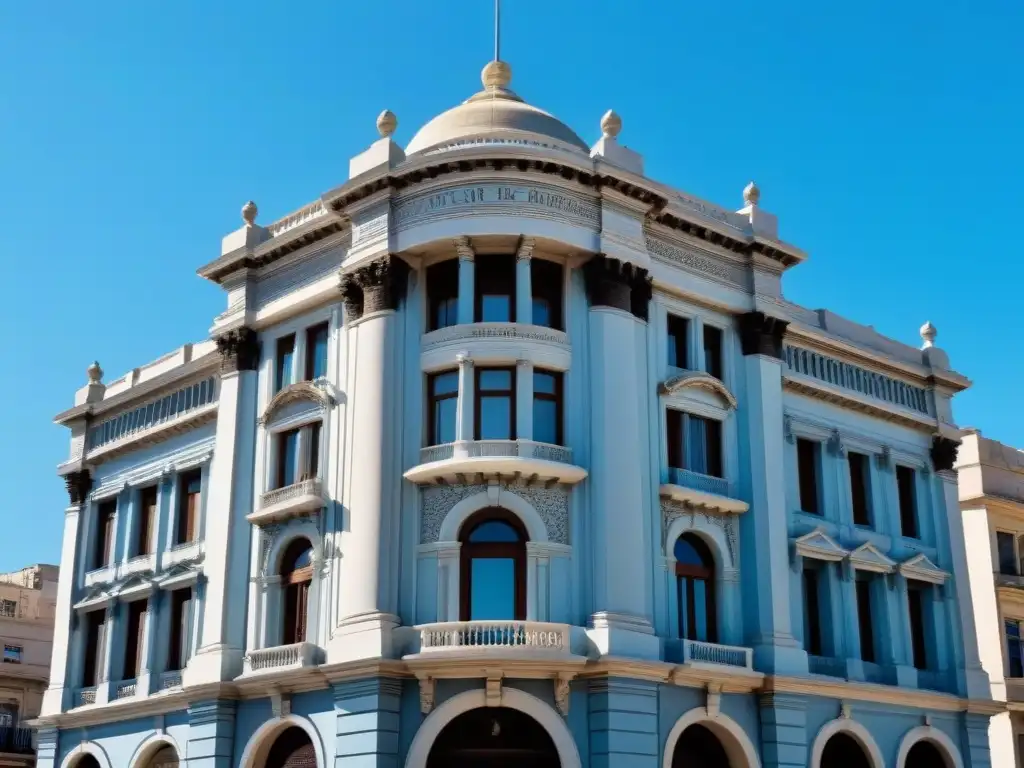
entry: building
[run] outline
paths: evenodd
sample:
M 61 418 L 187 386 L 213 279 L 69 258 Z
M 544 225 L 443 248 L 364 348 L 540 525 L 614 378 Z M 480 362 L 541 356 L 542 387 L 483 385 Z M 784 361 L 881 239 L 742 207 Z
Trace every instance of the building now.
M 808 310 L 784 299 L 782 277 L 807 257 L 782 240 L 753 183 L 732 212 L 646 178 L 641 155 L 619 143 L 622 120 L 609 111 L 593 148 L 563 123 L 514 94 L 509 65 L 494 60 L 483 69 L 483 91 L 425 124 L 402 150 L 392 112 L 378 117 L 379 139 L 351 161 L 349 179 L 289 216 L 264 226 L 253 203 L 200 275 L 224 287 L 228 302 L 205 339 L 106 384 L 98 364 L 59 421 L 71 430 L 70 456 L 60 469 L 68 488 L 53 672 L 40 723 L 40 762 L 62 768 L 142 768 L 188 761 L 189 768 L 520 765 L 558 766 L 987 767 L 989 716 L 1002 710 L 980 665 L 956 506 L 954 395 L 968 386 L 924 326 L 922 349 L 897 342 L 825 310 Z
M 3 643 L 3 658 L 0 664 L 0 766 L 34 766 L 36 762 L 31 730 L 25 723 L 39 714 L 49 675 L 58 580 L 58 568 L 51 565 L 35 565 L 10 573 L 0 574 L 0 637 Z
M 993 699 L 1007 702 L 1008 711 L 993 717 L 989 725 L 993 766 L 1021 766 L 1024 755 L 1024 638 L 1021 631 L 1024 624 L 1024 452 L 984 437 L 976 430 L 967 430 L 958 455 L 959 493 L 969 578 L 978 630 L 980 656 L 983 668 L 990 677 Z

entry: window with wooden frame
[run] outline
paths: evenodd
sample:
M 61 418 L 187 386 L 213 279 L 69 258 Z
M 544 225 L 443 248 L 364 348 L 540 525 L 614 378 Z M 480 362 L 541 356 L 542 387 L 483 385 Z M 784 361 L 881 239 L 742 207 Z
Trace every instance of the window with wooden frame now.
M 176 671 L 184 669 L 187 661 L 187 634 L 189 630 L 192 593 L 191 587 L 172 591 L 170 598 L 170 621 L 167 664 L 167 671 Z
M 532 258 L 530 262 L 532 298 L 532 324 L 562 330 L 563 326 L 563 294 L 564 272 L 561 264 L 541 258 Z M 518 318 L 517 322 L 526 322 Z
M 669 467 L 720 478 L 724 477 L 722 447 L 722 423 L 717 420 L 698 416 L 669 408 L 666 413 L 667 422 L 668 462 Z
M 800 509 L 804 512 L 815 514 L 820 514 L 819 484 L 820 464 L 820 443 L 799 437 L 796 441 L 798 472 Z
M 96 685 L 103 666 L 105 655 L 105 635 L 106 611 L 102 609 L 87 613 L 85 617 L 85 652 L 82 682 L 83 687 L 92 687 Z
M 329 330 L 329 325 L 326 321 L 306 330 L 305 367 L 305 373 L 304 380 L 310 381 L 327 376 L 327 361 Z
M 127 604 L 125 648 L 125 652 L 122 679 L 127 680 L 137 679 L 141 673 L 144 666 L 145 643 L 144 638 L 146 613 L 148 609 L 148 600 L 137 600 Z
M 1014 618 L 1008 618 L 1004 622 L 1007 644 L 1007 676 L 1016 679 L 1024 678 L 1024 632 L 1021 627 L 1024 622 Z
M 462 621 L 481 620 L 526 620 L 526 545 L 528 538 L 525 528 L 516 516 L 502 508 L 489 508 L 477 512 L 464 523 L 460 537 L 461 584 L 460 616 Z
M 178 485 L 178 511 L 175 540 L 175 544 L 181 544 L 193 542 L 198 538 L 201 506 L 202 477 L 201 470 L 196 469 L 182 474 L 179 478 Z
M 905 537 L 915 538 L 919 536 L 917 513 L 915 472 L 912 468 L 900 465 L 896 465 L 896 476 L 900 517 L 901 535 Z
M 428 376 L 428 445 L 441 445 L 456 442 L 456 422 L 459 375 L 457 371 L 445 371 Z
M 295 342 L 295 334 L 291 334 L 277 339 L 275 348 L 274 389 L 275 393 L 293 382 Z
M 909 621 L 912 649 L 913 664 L 915 668 L 922 670 L 928 669 L 928 658 L 926 636 L 926 606 L 928 585 L 913 581 L 908 581 L 907 588 Z
M 675 315 L 669 314 L 667 320 L 668 348 L 668 366 L 684 369 L 688 369 L 688 345 L 689 323 L 688 319 Z
M 874 579 L 873 574 L 860 572 L 856 576 L 855 582 L 857 614 L 860 644 L 861 659 L 870 662 L 874 662 L 876 658 L 875 640 L 873 614 L 873 598 L 872 594 Z
M 100 502 L 97 507 L 95 535 L 92 562 L 92 569 L 104 567 L 112 563 L 117 507 L 117 500 L 111 499 Z
M 713 556 L 705 542 L 698 536 L 692 533 L 685 533 L 676 540 L 673 551 L 675 559 L 678 638 L 706 642 L 717 642 L 717 615 L 715 589 L 715 566 Z
M 561 373 L 535 369 L 533 379 L 533 439 L 538 442 L 563 445 L 563 378 Z
M 516 297 L 515 256 L 510 254 L 477 256 L 475 260 L 475 322 L 513 322 Z
M 848 454 L 848 463 L 851 493 L 851 500 L 854 524 L 862 526 L 871 526 L 872 522 L 870 494 L 870 485 L 869 474 L 870 470 L 868 457 L 864 454 L 851 451 Z
M 515 371 L 511 368 L 475 368 L 476 383 L 475 392 L 475 440 L 514 440 L 516 435 L 515 424 Z
M 313 549 L 311 544 L 306 538 L 297 538 L 289 544 L 282 558 L 280 573 L 283 592 L 282 611 L 282 645 L 290 645 L 307 641 L 307 631 L 310 589 L 313 569 L 312 562 Z
M 133 553 L 136 556 L 151 554 L 154 550 L 154 527 L 158 518 L 158 490 L 156 486 L 152 486 L 141 489 L 138 496 L 139 508 Z
M 710 325 L 703 325 L 704 368 L 706 372 L 720 380 L 724 380 L 724 366 L 723 333 L 721 329 Z
M 459 259 L 450 259 L 429 266 L 426 271 L 428 310 L 429 314 L 427 328 L 431 331 L 456 325 L 458 321 Z
M 322 427 L 321 422 L 317 421 L 301 427 L 279 432 L 274 435 L 275 445 L 275 465 L 272 485 L 274 489 L 287 487 L 296 483 L 317 478 L 320 465 L 321 437 Z

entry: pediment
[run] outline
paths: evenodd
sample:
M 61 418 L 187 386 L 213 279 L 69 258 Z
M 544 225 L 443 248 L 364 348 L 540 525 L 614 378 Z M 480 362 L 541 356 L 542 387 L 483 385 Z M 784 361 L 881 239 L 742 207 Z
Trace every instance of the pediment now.
M 840 561 L 849 555 L 849 551 L 840 546 L 820 528 L 818 528 L 792 541 L 796 553 L 804 557 L 832 562 Z
M 949 573 L 937 567 L 924 553 L 920 553 L 899 565 L 899 572 L 907 578 L 934 584 L 943 584 L 949 576 Z
M 668 379 L 659 385 L 659 394 L 676 394 L 684 392 L 688 389 L 697 389 L 712 393 L 721 403 L 723 407 L 733 409 L 737 408 L 737 400 L 721 380 L 705 372 L 699 371 L 686 371 L 681 374 Z
M 271 400 L 268 404 L 261 419 L 261 423 L 268 423 L 287 414 L 286 412 L 299 408 L 304 404 L 313 406 L 325 410 L 333 403 L 333 398 L 325 389 L 316 382 L 303 381 L 291 384 L 281 389 Z
M 894 572 L 897 563 L 888 557 L 870 542 L 866 542 L 852 551 L 848 556 L 849 561 L 855 569 L 888 574 Z
M 77 611 L 87 611 L 99 608 L 104 607 L 113 602 L 115 598 L 107 589 L 99 588 L 95 588 L 87 592 L 85 597 L 74 604 L 73 609 Z
M 111 591 L 111 595 L 115 597 L 121 597 L 148 592 L 152 589 L 152 582 L 148 579 L 142 576 L 133 576 L 118 584 L 116 588 Z
M 162 589 L 166 589 L 170 586 L 184 585 L 198 579 L 199 573 L 199 569 L 187 563 L 182 563 L 172 567 L 158 577 L 155 581 L 156 585 Z

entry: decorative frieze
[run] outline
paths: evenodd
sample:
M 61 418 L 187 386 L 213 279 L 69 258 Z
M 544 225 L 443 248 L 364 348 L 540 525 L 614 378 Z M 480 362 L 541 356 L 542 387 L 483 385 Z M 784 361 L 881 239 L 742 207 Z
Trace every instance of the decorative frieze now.
M 645 240 L 648 253 L 655 259 L 674 266 L 678 266 L 695 273 L 746 288 L 747 281 L 744 271 L 740 268 L 717 261 L 712 254 L 703 254 L 695 250 L 669 244 L 661 240 L 648 236 Z
M 83 470 L 65 475 L 65 482 L 70 504 L 75 506 L 83 504 L 92 488 L 92 478 L 89 470 Z
M 783 360 L 783 342 L 789 322 L 784 320 L 769 316 L 759 311 L 752 311 L 739 316 L 738 321 L 740 341 L 743 355 L 765 355 Z
M 403 297 L 409 266 L 400 258 L 389 255 L 374 260 L 367 264 L 341 274 L 340 285 L 347 316 L 352 320 L 361 318 L 364 314 L 387 310 L 395 310 Z
M 931 458 L 935 471 L 952 471 L 957 458 L 958 449 L 960 444 L 959 442 L 945 437 L 934 436 L 931 449 Z
M 583 266 L 583 270 L 587 292 L 592 307 L 607 307 L 631 312 L 635 317 L 645 321 L 648 319 L 648 309 L 652 294 L 652 281 L 645 269 L 602 255 L 597 255 Z
M 244 326 L 218 336 L 215 340 L 218 351 L 221 355 L 221 373 L 227 373 L 250 371 L 255 371 L 258 365 L 260 353 L 258 335 L 253 329 Z

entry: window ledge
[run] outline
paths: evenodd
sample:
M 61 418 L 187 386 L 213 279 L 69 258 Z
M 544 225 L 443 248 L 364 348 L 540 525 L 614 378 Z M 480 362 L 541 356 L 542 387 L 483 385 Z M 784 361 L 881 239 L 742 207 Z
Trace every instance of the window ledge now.
M 572 455 L 571 448 L 524 440 L 482 440 L 451 443 L 421 449 L 420 464 L 407 471 L 404 477 L 414 483 L 425 484 L 459 479 L 459 475 L 503 475 L 520 473 L 523 477 L 545 482 L 575 484 L 587 477 L 588 471 L 571 463 Z
M 734 497 L 735 493 L 730 482 L 724 479 L 672 467 L 669 472 L 669 482 L 660 486 L 660 496 L 693 507 L 723 514 L 740 514 L 749 510 L 749 504 Z
M 264 525 L 299 516 L 307 515 L 322 508 L 325 503 L 322 491 L 322 483 L 318 478 L 298 482 L 288 486 L 266 492 L 261 496 L 259 509 L 246 517 L 248 521 L 257 525 Z

